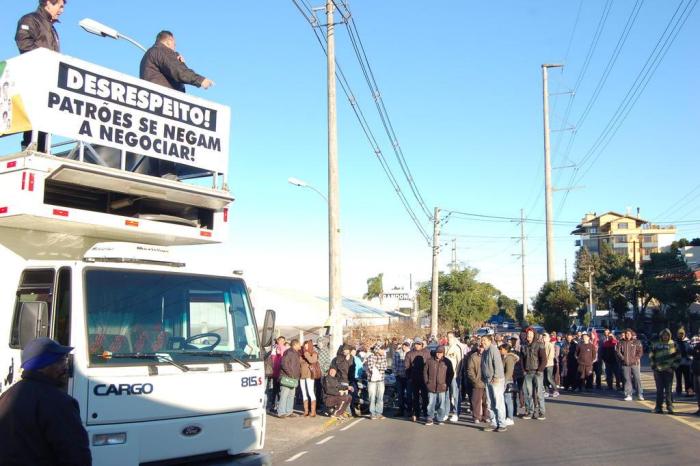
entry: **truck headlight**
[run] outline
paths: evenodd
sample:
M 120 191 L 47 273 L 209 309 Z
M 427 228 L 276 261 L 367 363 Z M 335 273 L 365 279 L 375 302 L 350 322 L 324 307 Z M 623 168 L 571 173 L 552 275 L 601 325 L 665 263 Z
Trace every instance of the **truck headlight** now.
M 254 423 L 260 418 L 258 417 L 248 417 L 250 418 L 245 418 L 243 421 L 243 428 L 252 428 Z
M 124 431 L 119 433 L 99 434 L 94 434 L 92 440 L 92 445 L 94 446 L 117 445 L 126 443 L 127 435 Z

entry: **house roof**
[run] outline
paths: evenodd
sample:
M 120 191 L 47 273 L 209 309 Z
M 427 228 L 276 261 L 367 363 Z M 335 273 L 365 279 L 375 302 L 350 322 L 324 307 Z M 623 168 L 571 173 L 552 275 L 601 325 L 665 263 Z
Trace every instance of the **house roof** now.
M 570 233 L 573 234 L 581 234 L 585 232 L 584 225 L 592 222 L 595 220 L 607 215 L 611 215 L 619 217 L 620 219 L 627 218 L 633 220 L 637 223 L 642 224 L 646 224 L 650 223 L 650 222 L 640 218 L 630 215 L 625 214 L 621 214 L 613 211 L 609 211 L 603 214 L 598 215 L 578 225 L 575 230 Z

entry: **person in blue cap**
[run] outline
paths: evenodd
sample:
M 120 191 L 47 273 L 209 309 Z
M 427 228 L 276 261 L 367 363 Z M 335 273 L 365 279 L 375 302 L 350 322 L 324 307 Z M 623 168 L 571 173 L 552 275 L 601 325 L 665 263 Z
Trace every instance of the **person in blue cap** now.
M 0 396 L 0 465 L 63 465 L 80 466 L 92 464 L 87 433 L 81 422 L 78 402 L 62 389 L 67 379 L 68 365 L 68 355 L 74 348 L 61 345 L 50 338 L 42 337 L 29 342 L 22 351 L 22 379 Z

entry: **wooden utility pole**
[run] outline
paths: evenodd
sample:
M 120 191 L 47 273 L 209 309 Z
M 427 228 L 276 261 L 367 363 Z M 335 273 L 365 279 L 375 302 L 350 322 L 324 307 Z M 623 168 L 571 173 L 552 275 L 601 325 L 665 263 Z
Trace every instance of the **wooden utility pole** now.
M 452 239 L 452 244 L 451 271 L 454 272 L 457 270 L 457 243 L 456 245 L 457 239 L 455 238 Z
M 438 337 L 438 302 L 439 280 L 439 271 L 438 264 L 440 249 L 440 209 L 436 207 L 434 211 L 434 225 L 433 246 L 432 269 L 431 302 L 431 335 Z
M 550 139 L 549 116 L 548 71 L 549 68 L 555 68 L 564 66 L 557 64 L 542 64 L 543 86 L 543 108 L 544 130 L 544 146 L 545 168 L 545 196 L 546 218 L 546 243 L 547 265 L 547 282 L 555 281 L 553 227 L 552 223 L 553 219 L 551 172 Z
M 327 0 L 326 6 L 327 20 L 327 70 L 328 114 L 328 200 L 329 250 L 329 313 L 331 328 L 331 352 L 336 351 L 343 342 L 343 329 L 340 314 L 342 307 L 342 297 L 340 267 L 340 251 L 339 196 L 337 140 L 336 85 L 334 20 L 334 0 Z

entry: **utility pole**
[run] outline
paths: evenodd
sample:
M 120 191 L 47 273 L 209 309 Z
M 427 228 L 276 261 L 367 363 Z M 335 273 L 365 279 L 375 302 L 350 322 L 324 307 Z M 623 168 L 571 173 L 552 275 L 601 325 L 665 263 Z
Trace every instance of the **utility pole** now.
M 589 309 L 591 320 L 591 326 L 593 321 L 594 316 L 593 305 L 593 269 L 589 267 Z
M 452 256 L 451 267 L 451 271 L 454 272 L 457 270 L 457 247 L 456 243 L 457 239 L 453 237 L 452 242 Z
M 548 82 L 548 69 L 561 67 L 564 65 L 556 64 L 542 64 L 543 90 L 544 149 L 545 165 L 545 196 L 546 218 L 546 242 L 547 264 L 547 281 L 551 282 L 555 280 L 553 227 L 552 223 L 553 219 L 553 209 L 551 177 L 550 135 L 549 120 L 549 105 Z
M 564 259 L 565 275 L 565 280 L 568 284 L 568 260 L 566 259 Z
M 439 273 L 438 264 L 440 249 L 440 209 L 435 206 L 434 215 L 433 256 L 432 259 L 432 274 L 431 297 L 431 335 L 437 336 L 438 332 L 438 302 L 439 280 Z
M 340 269 L 340 247 L 339 202 L 337 138 L 335 46 L 334 27 L 334 0 L 327 0 L 326 4 L 327 24 L 327 71 L 328 115 L 328 200 L 329 250 L 329 313 L 331 328 L 331 352 L 335 351 L 343 342 L 343 329 L 340 314 L 342 307 L 342 297 Z
M 524 228 L 525 222 L 524 215 L 524 211 L 525 210 L 521 209 L 521 219 L 520 223 L 521 229 L 521 235 L 520 239 L 521 245 L 521 262 L 522 284 L 522 294 L 523 316 L 524 321 L 527 317 L 527 312 L 528 308 L 527 299 L 526 284 L 525 261 L 525 232 Z

